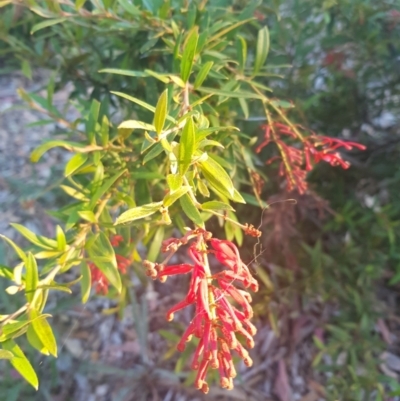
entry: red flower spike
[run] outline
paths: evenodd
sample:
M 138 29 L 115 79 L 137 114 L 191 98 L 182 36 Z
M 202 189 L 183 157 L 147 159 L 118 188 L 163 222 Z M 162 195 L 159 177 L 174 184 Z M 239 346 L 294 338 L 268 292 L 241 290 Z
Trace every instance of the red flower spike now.
M 159 278 L 163 276 L 168 276 L 180 274 L 186 274 L 190 272 L 193 268 L 193 266 L 191 265 L 185 264 L 181 264 L 179 265 L 172 265 L 165 268 L 159 272 L 158 277 Z
M 257 154 L 272 142 L 276 144 L 279 152 L 279 156 L 274 156 L 265 162 L 269 165 L 276 160 L 280 160 L 279 171 L 279 175 L 284 176 L 286 180 L 286 184 L 288 191 L 296 189 L 302 195 L 307 189 L 307 184 L 306 180 L 307 172 L 312 170 L 314 164 L 324 161 L 334 166 L 339 166 L 345 169 L 349 168 L 350 164 L 342 159 L 341 155 L 336 151 L 341 148 L 348 151 L 354 148 L 361 150 L 366 150 L 365 146 L 358 143 L 330 137 L 316 135 L 312 133 L 308 136 L 303 136 L 301 132 L 305 129 L 297 125 L 289 125 L 278 122 L 271 122 L 273 123 L 261 126 L 264 131 L 264 140 L 256 149 Z M 294 145 L 289 144 L 281 139 L 288 136 L 290 140 L 294 140 L 298 143 Z
M 232 242 L 214 239 L 211 234 L 202 229 L 197 229 L 192 231 L 188 231 L 183 238 L 166 240 L 163 244 L 163 250 L 170 252 L 163 264 L 154 264 L 145 260 L 146 274 L 154 277 L 155 273 L 160 282 L 170 275 L 187 274 L 191 275 L 187 296 L 167 311 L 167 320 L 172 320 L 176 312 L 191 304 L 195 304 L 195 314 L 176 347 L 179 351 L 183 351 L 188 341 L 194 336 L 199 337 L 199 342 L 194 353 L 191 367 L 197 371 L 195 387 L 207 394 L 209 388 L 205 380 L 208 369 L 219 369 L 221 387 L 228 389 L 233 389 L 233 379 L 237 375 L 232 359 L 231 350 L 236 350 L 242 358 L 247 366 L 251 366 L 252 361 L 244 347 L 238 341 L 235 333 L 239 333 L 245 337 L 248 346 L 252 347 L 254 343 L 252 336 L 256 331 L 255 326 L 250 323 L 249 319 L 253 314 L 250 304 L 251 297 L 246 290 L 236 288 L 237 283 L 258 290 L 258 282 L 252 276 L 248 268 L 241 260 L 238 249 Z M 182 245 L 190 243 L 188 247 L 188 254 L 194 264 L 185 264 L 165 266 L 175 250 Z M 212 252 L 225 270 L 213 275 L 209 268 L 207 246 L 208 242 L 212 248 Z M 230 304 L 228 299 L 235 301 L 240 310 Z

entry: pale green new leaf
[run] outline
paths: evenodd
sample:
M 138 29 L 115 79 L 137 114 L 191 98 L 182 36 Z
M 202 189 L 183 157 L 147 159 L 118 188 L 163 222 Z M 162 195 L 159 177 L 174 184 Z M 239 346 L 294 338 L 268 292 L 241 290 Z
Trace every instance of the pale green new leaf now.
M 162 205 L 162 202 L 155 202 L 142 206 L 136 207 L 128 210 L 120 215 L 116 220 L 115 225 L 127 223 L 147 217 L 153 214 L 159 210 Z
M 118 127 L 118 128 L 131 129 L 140 129 L 152 131 L 155 131 L 155 127 L 153 125 L 145 123 L 140 121 L 134 120 L 129 120 L 122 122 Z
M 202 172 L 204 176 L 211 185 L 216 186 L 219 190 L 224 189 L 228 194 L 231 199 L 234 194 L 235 189 L 231 180 L 229 176 L 225 170 L 214 160 L 209 157 L 207 160 L 199 163 Z
M 23 378 L 37 390 L 39 385 L 37 376 L 32 366 L 18 345 L 12 340 L 7 340 L 2 343 L 3 348 L 7 351 L 11 352 L 14 356 L 10 360 L 11 365 L 20 373 Z
M 195 80 L 194 84 L 194 88 L 196 89 L 200 87 L 206 78 L 214 63 L 213 61 L 209 61 L 204 64 L 198 73 Z
M 182 196 L 187 193 L 190 189 L 191 188 L 187 186 L 183 186 L 178 189 L 172 192 L 171 192 L 164 197 L 163 204 L 165 207 L 169 207 L 170 206 L 177 200 Z
M 165 90 L 161 95 L 157 103 L 154 115 L 154 120 L 153 124 L 158 135 L 162 132 L 164 126 L 167 113 L 167 112 L 168 90 Z
M 33 300 L 34 294 L 37 288 L 39 279 L 37 265 L 36 260 L 32 254 L 33 253 L 29 253 L 25 264 L 26 269 L 25 288 L 26 297 L 29 303 Z
M 40 318 L 39 314 L 36 310 L 31 310 L 30 317 L 33 318 L 31 325 L 36 335 L 45 348 L 49 353 L 55 357 L 57 357 L 57 345 L 52 329 L 50 325 L 45 318 Z
M 64 173 L 65 177 L 68 177 L 84 165 L 88 158 L 88 155 L 85 153 L 77 153 L 70 159 L 65 167 L 65 171 Z

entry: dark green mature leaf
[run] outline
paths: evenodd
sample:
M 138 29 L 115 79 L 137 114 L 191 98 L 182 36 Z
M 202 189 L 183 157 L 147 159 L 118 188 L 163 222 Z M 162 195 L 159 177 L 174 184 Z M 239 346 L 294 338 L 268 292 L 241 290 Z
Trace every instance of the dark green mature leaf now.
M 122 175 L 126 173 L 127 170 L 121 170 L 111 177 L 106 180 L 100 188 L 98 188 L 92 196 L 90 201 L 89 208 L 94 208 L 98 200 L 111 188 Z
M 235 189 L 231 180 L 229 176 L 223 168 L 214 160 L 209 157 L 206 161 L 199 163 L 202 172 L 204 176 L 211 185 L 216 186 L 220 190 L 225 190 L 228 194 L 231 199 L 234 194 Z
M 206 78 L 214 63 L 213 61 L 209 61 L 204 64 L 198 73 L 195 80 L 194 84 L 194 88 L 196 89 L 201 86 L 204 81 Z
M 141 10 L 127 0 L 118 0 L 119 4 L 124 8 L 124 10 L 131 14 L 131 15 L 138 16 L 141 14 Z
M 265 62 L 268 55 L 270 44 L 269 31 L 267 26 L 264 26 L 258 33 L 257 45 L 256 54 L 254 65 L 253 73 L 256 74 L 258 73 Z
M 115 223 L 116 225 L 130 222 L 147 217 L 153 214 L 159 210 L 162 205 L 162 202 L 155 202 L 142 206 L 136 207 L 128 210 L 120 215 L 117 219 Z
M 180 202 L 182 209 L 188 218 L 194 222 L 197 225 L 202 227 L 204 223 L 199 212 L 193 202 L 191 198 L 186 194 L 185 194 L 180 198 Z
M 46 20 L 42 22 L 35 24 L 32 28 L 30 33 L 33 34 L 38 31 L 45 28 L 61 23 L 67 20 L 64 17 L 62 18 L 57 18 L 49 20 Z
M 154 114 L 154 120 L 153 124 L 158 135 L 162 132 L 167 114 L 167 108 L 168 90 L 165 90 L 161 95 L 159 98 Z
M 13 354 L 13 358 L 9 360 L 12 365 L 21 375 L 30 384 L 37 390 L 39 385 L 37 376 L 32 366 L 18 345 L 12 340 L 7 340 L 2 343 L 3 348 L 7 351 L 11 352 Z
M 64 173 L 65 177 L 67 177 L 74 173 L 77 170 L 87 162 L 88 156 L 86 153 L 77 153 L 69 160 L 65 167 L 65 171 Z
M 28 253 L 27 259 L 25 263 L 26 271 L 25 286 L 25 290 L 27 301 L 30 302 L 33 300 L 34 294 L 37 288 L 39 279 L 37 265 L 36 260 L 32 254 L 33 253 Z
M 264 99 L 264 96 L 262 96 L 252 92 L 242 91 L 237 90 L 235 91 L 231 91 L 218 89 L 214 88 L 201 87 L 197 89 L 197 90 L 201 92 L 208 93 L 214 95 L 223 96 L 229 98 L 233 98 L 254 99 Z
M 111 68 L 106 68 L 108 69 L 104 69 L 97 71 L 100 73 L 108 73 L 121 75 L 135 77 L 147 77 L 149 76 L 146 72 L 142 71 L 136 71 L 119 69 Z
M 246 64 L 247 56 L 247 43 L 245 39 L 242 36 L 238 35 L 236 39 L 236 46 L 238 59 L 240 70 L 243 73 Z
M 106 277 L 109 282 L 114 286 L 120 294 L 122 288 L 122 284 L 120 275 L 118 271 L 116 259 L 114 249 L 111 244 L 108 238 L 104 232 L 99 232 L 95 237 L 86 243 L 86 248 L 90 259 L 96 266 Z
M 188 38 L 186 44 L 185 48 L 182 55 L 181 64 L 180 71 L 181 69 L 181 77 L 185 84 L 188 80 L 192 70 L 192 67 L 197 45 L 198 39 L 198 34 L 197 29 L 193 29 Z
M 191 116 L 186 122 L 182 132 L 181 137 L 179 149 L 179 173 L 183 176 L 186 172 L 190 166 L 195 147 L 195 129 L 194 122 Z
M 176 190 L 171 192 L 164 197 L 163 204 L 165 207 L 169 207 L 170 206 L 177 200 L 182 196 L 187 193 L 190 189 L 190 187 L 186 186 L 182 186 Z

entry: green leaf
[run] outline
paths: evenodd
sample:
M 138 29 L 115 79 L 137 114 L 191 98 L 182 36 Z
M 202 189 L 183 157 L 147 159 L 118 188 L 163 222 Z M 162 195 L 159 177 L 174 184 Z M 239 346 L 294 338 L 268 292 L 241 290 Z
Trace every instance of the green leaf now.
M 287 101 L 283 100 L 272 100 L 270 103 L 274 106 L 286 109 L 295 107 L 293 105 L 293 104 Z
M 10 361 L 11 365 L 20 373 L 23 378 L 37 390 L 39 385 L 37 376 L 32 366 L 18 345 L 12 340 L 7 340 L 2 343 L 4 349 L 12 353 L 14 357 Z
M 231 180 L 229 176 L 225 170 L 214 160 L 209 157 L 207 160 L 199 163 L 202 172 L 204 176 L 211 185 L 216 186 L 220 190 L 225 190 L 228 194 L 231 199 L 234 194 L 235 189 Z
M 32 80 L 32 73 L 30 65 L 28 61 L 27 60 L 23 60 L 22 63 L 22 67 L 21 65 L 22 72 L 24 75 L 26 77 L 31 80 Z
M 203 227 L 203 221 L 199 212 L 193 202 L 191 198 L 186 194 L 185 194 L 180 198 L 180 202 L 182 209 L 188 218 L 193 221 L 196 225 Z
M 115 225 L 126 223 L 147 217 L 153 214 L 159 210 L 162 205 L 162 202 L 156 202 L 145 205 L 133 208 L 128 210 L 120 215 L 116 220 Z
M 109 190 L 122 175 L 126 173 L 127 170 L 122 170 L 118 172 L 113 176 L 107 179 L 100 188 L 98 188 L 92 196 L 90 202 L 89 207 L 90 209 L 94 208 L 98 200 Z
M 56 19 L 52 19 L 48 20 L 35 24 L 32 28 L 30 33 L 33 34 L 38 31 L 47 27 L 49 27 L 63 22 L 66 21 L 66 18 L 54 18 Z
M 167 84 L 170 82 L 169 78 L 164 75 L 166 74 L 160 74 L 155 72 L 151 70 L 146 69 L 144 72 L 149 76 L 151 76 L 157 79 L 166 84 Z
M 268 55 L 270 44 L 269 31 L 267 26 L 264 26 L 258 33 L 257 45 L 256 54 L 253 73 L 256 74 L 260 71 L 261 68 L 264 64 Z
M 32 327 L 35 333 L 39 340 L 43 345 L 48 352 L 55 357 L 57 357 L 57 345 L 52 329 L 50 325 L 45 318 L 40 318 L 39 313 L 34 310 L 30 310 L 30 317 L 33 319 L 30 327 Z
M 261 100 L 265 99 L 265 97 L 252 92 L 242 91 L 237 91 L 239 90 L 233 91 L 224 90 L 213 88 L 201 87 L 197 89 L 197 90 L 201 92 L 208 93 L 214 95 L 222 96 L 230 98 L 256 99 L 260 99 Z
M 83 219 L 92 223 L 97 223 L 97 220 L 93 212 L 89 210 L 83 210 L 77 212 L 79 216 Z
M 24 251 L 10 239 L 1 234 L 0 233 L 0 238 L 1 238 L 5 241 L 10 245 L 12 246 L 15 251 L 22 261 L 26 262 L 26 255 Z
M 55 141 L 51 141 L 45 142 L 35 149 L 31 154 L 30 160 L 34 163 L 38 162 L 42 155 L 48 151 L 49 150 L 56 147 L 63 147 L 69 150 L 82 148 L 85 147 L 80 143 L 76 143 L 65 141 L 57 140 Z
M 175 191 L 180 188 L 183 184 L 183 177 L 178 174 L 171 174 L 167 175 L 167 181 L 169 188 L 171 192 Z
M 90 259 L 96 266 L 106 277 L 109 282 L 114 286 L 119 293 L 121 292 L 122 286 L 121 278 L 117 267 L 117 263 L 114 250 L 107 236 L 103 232 L 99 232 L 86 243 L 86 248 Z
M 202 204 L 201 207 L 204 210 L 227 210 L 234 211 L 234 210 L 229 204 L 217 201 L 209 201 Z
M 180 141 L 179 152 L 179 172 L 182 177 L 185 174 L 189 167 L 190 166 L 195 146 L 195 128 L 194 123 L 192 117 L 187 120 L 182 132 Z
M 6 278 L 10 280 L 13 280 L 13 271 L 10 267 L 0 264 L 0 276 Z
M 0 359 L 12 359 L 14 356 L 12 352 L 4 350 L 5 349 L 0 349 Z
M 64 173 L 65 177 L 67 177 L 74 173 L 77 170 L 83 165 L 84 165 L 88 158 L 88 155 L 85 153 L 77 153 L 69 160 L 65 168 L 65 172 Z
M 141 13 L 140 9 L 127 0 L 118 0 L 119 3 L 124 9 L 126 11 L 132 15 L 137 16 L 139 16 Z
M 76 0 L 75 3 L 75 9 L 78 11 L 82 8 L 86 1 L 87 0 Z
M 215 41 L 221 37 L 225 35 L 229 32 L 246 23 L 252 20 L 253 19 L 245 19 L 247 20 L 238 21 L 237 23 L 233 24 L 229 24 L 229 26 L 227 28 L 223 29 L 216 34 L 210 38 L 208 39 L 208 43 L 211 43 Z M 215 45 L 216 44 L 212 45 L 215 46 Z
M 58 247 L 58 250 L 63 251 L 66 249 L 67 244 L 65 235 L 62 229 L 59 225 L 57 225 L 56 230 L 56 235 Z
M 209 61 L 204 64 L 198 73 L 195 80 L 194 84 L 194 88 L 196 89 L 201 86 L 204 81 L 206 78 L 214 63 L 213 61 Z
M 182 80 L 186 83 L 188 80 L 191 73 L 192 69 L 193 62 L 196 51 L 198 39 L 198 34 L 197 29 L 193 29 L 188 38 L 186 44 L 185 48 L 182 55 L 181 63 L 180 67 L 181 75 Z
M 170 206 L 177 200 L 182 196 L 187 193 L 190 189 L 191 188 L 187 186 L 183 186 L 183 187 L 171 192 L 164 197 L 163 204 L 165 207 L 169 207 Z
M 30 302 L 33 300 L 34 294 L 37 288 L 39 279 L 37 265 L 36 260 L 33 255 L 29 251 L 25 265 L 26 267 L 25 290 L 27 300 Z
M 131 129 L 140 129 L 152 131 L 155 131 L 155 127 L 153 125 L 145 123 L 140 121 L 134 120 L 129 120 L 122 122 L 118 127 L 118 128 Z
M 237 54 L 240 70 L 243 73 L 246 64 L 247 56 L 247 43 L 243 37 L 239 35 L 236 38 L 236 44 Z
M 43 344 L 40 340 L 34 329 L 32 325 L 29 325 L 26 334 L 27 339 L 30 345 L 41 353 L 48 356 L 50 354 L 48 350 Z
M 157 143 L 146 155 L 143 160 L 143 165 L 145 164 L 156 157 L 161 153 L 164 151 L 163 147 L 161 143 Z
M 97 71 L 100 73 L 108 73 L 120 75 L 135 77 L 148 77 L 148 74 L 142 71 L 136 71 L 119 69 L 111 68 L 106 68 L 108 69 L 104 69 Z
M 81 299 L 83 304 L 85 304 L 88 300 L 90 295 L 91 287 L 91 273 L 90 269 L 88 265 L 85 261 L 82 261 L 81 265 L 81 269 L 82 279 L 80 283 L 81 283 Z
M 204 180 L 199 179 L 197 182 L 197 188 L 200 193 L 205 197 L 209 197 L 210 195 L 210 193 L 206 184 Z
M 89 201 L 89 199 L 81 192 L 80 192 L 76 189 L 68 186 L 62 185 L 60 185 L 60 188 L 64 190 L 68 195 L 78 200 L 85 201 Z
M 157 133 L 159 135 L 162 131 L 164 126 L 167 113 L 168 90 L 166 89 L 161 95 L 157 103 L 154 115 L 154 126 Z
M 238 99 L 238 100 L 243 112 L 245 119 L 248 119 L 249 117 L 249 112 L 248 105 L 245 99 L 241 98 Z
M 56 241 L 52 239 L 47 238 L 43 236 L 38 235 L 34 233 L 27 228 L 19 224 L 15 223 L 10 223 L 10 225 L 18 231 L 27 239 L 32 243 L 44 249 L 53 250 L 58 250 L 58 245 Z

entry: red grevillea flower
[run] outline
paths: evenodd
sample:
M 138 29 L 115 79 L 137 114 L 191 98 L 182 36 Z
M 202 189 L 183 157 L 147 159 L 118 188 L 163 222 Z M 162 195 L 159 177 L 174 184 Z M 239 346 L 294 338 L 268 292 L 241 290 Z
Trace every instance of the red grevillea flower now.
M 354 148 L 361 150 L 367 149 L 364 145 L 354 142 L 314 134 L 304 137 L 299 133 L 299 127 L 286 125 L 275 121 L 273 124 L 264 125 L 264 140 L 256 149 L 257 154 L 266 146 L 271 143 L 275 143 L 278 148 L 280 155 L 267 160 L 266 164 L 270 164 L 276 160 L 280 160 L 279 175 L 286 177 L 287 187 L 289 191 L 296 189 L 301 194 L 307 190 L 306 176 L 308 171 L 312 170 L 314 164 L 324 161 L 334 166 L 339 166 L 345 169 L 349 168 L 350 163 L 342 159 L 338 149 L 342 148 L 346 150 L 351 150 Z M 297 141 L 296 145 L 289 145 L 281 138 L 286 137 Z
M 106 277 L 96 265 L 92 262 L 87 262 L 91 273 L 91 281 L 96 293 L 99 294 L 106 295 L 108 292 L 109 283 Z M 125 274 L 129 265 L 131 264 L 131 260 L 121 255 L 116 254 L 117 267 L 122 274 Z M 113 247 L 119 246 L 123 239 L 122 235 L 115 235 L 110 238 L 110 242 Z
M 170 253 L 166 260 L 183 244 L 188 244 L 188 254 L 193 263 L 165 266 L 166 262 L 160 264 L 144 261 L 148 276 L 163 281 L 169 276 L 181 274 L 191 274 L 188 291 L 186 297 L 167 311 L 167 320 L 172 321 L 175 313 L 190 305 L 194 305 L 194 316 L 176 347 L 181 353 L 185 348 L 187 342 L 191 340 L 193 336 L 199 339 L 191 364 L 192 369 L 197 370 L 195 382 L 195 387 L 207 394 L 209 389 L 206 379 L 208 369 L 218 369 L 220 377 L 220 384 L 222 388 L 233 389 L 233 379 L 236 375 L 232 357 L 232 350 L 241 358 L 247 366 L 252 366 L 252 360 L 240 341 L 244 341 L 248 348 L 254 347 L 253 337 L 257 330 L 250 320 L 254 314 L 250 304 L 252 298 L 246 289 L 258 291 L 258 283 L 252 276 L 246 265 L 242 262 L 237 248 L 232 242 L 218 239 L 211 239 L 211 233 L 199 229 L 189 232 L 181 239 L 172 238 L 163 242 L 163 250 Z M 212 253 L 221 264 L 222 270 L 212 275 L 209 265 L 208 257 Z

